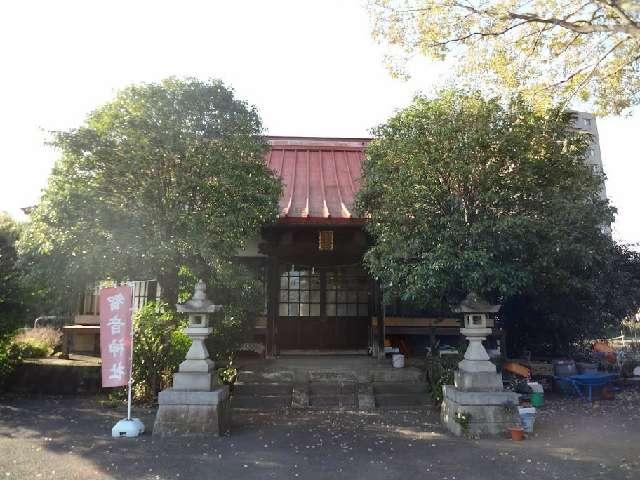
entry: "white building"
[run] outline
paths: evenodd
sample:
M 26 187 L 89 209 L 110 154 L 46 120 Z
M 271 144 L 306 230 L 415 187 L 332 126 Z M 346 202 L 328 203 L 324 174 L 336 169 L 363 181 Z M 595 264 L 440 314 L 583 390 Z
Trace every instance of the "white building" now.
M 594 173 L 602 175 L 604 172 L 599 141 L 599 137 L 596 120 L 593 114 L 585 112 L 574 112 L 577 117 L 574 124 L 575 128 L 588 132 L 592 135 L 592 142 L 586 162 L 590 166 Z M 603 181 L 601 193 L 602 197 L 607 199 L 606 188 Z

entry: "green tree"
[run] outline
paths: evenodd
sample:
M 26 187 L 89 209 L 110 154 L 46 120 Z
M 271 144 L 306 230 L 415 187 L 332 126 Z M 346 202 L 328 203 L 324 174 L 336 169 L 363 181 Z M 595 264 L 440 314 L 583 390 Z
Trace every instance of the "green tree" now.
M 27 296 L 22 284 L 20 270 L 18 266 L 18 258 L 15 246 L 19 233 L 19 225 L 5 212 L 0 212 L 0 337 L 10 332 L 19 326 L 25 320 L 21 317 L 25 314 Z
M 142 401 L 153 401 L 159 392 L 170 385 L 172 380 L 172 374 L 178 370 L 179 364 L 183 361 L 191 343 L 190 339 L 181 331 L 187 324 L 185 316 L 177 313 L 166 304 L 162 303 L 149 302 L 136 312 L 134 319 L 133 369 L 134 389 L 134 399 Z
M 262 161 L 267 147 L 256 109 L 235 98 L 233 92 L 219 81 L 178 80 L 171 78 L 156 84 L 135 85 L 123 90 L 111 101 L 90 114 L 85 124 L 74 130 L 56 133 L 52 142 L 63 154 L 53 170 L 41 200 L 33 212 L 18 246 L 34 282 L 41 278 L 59 294 L 58 298 L 69 298 L 88 283 L 105 278 L 124 279 L 157 278 L 162 286 L 164 300 L 172 306 L 178 299 L 178 271 L 182 265 L 206 279 L 265 224 L 276 218 L 280 185 Z
M 375 131 L 375 137 L 368 149 L 358 201 L 360 209 L 370 217 L 367 227 L 375 242 L 364 258 L 371 272 L 382 281 L 388 293 L 437 310 L 448 307 L 473 290 L 502 303 L 519 301 L 525 309 L 535 304 L 539 318 L 571 315 L 575 324 L 588 321 L 597 327 L 621 318 L 640 300 L 638 257 L 614 244 L 602 227 L 612 222 L 614 210 L 601 195 L 603 176 L 592 172 L 585 163 L 591 136 L 571 128 L 572 114 L 555 109 L 539 114 L 519 98 L 505 106 L 495 99 L 485 100 L 481 95 L 448 91 L 433 99 L 419 97 Z M 581 304 L 579 312 L 557 308 L 565 298 L 565 306 Z M 581 333 L 568 331 L 558 337 L 563 343 Z
M 368 6 L 374 22 L 374 37 L 391 46 L 390 65 L 394 71 L 400 72 L 407 58 L 417 53 L 439 60 L 446 58 L 456 65 L 463 78 L 473 85 L 483 84 L 495 92 L 517 89 L 530 99 L 547 104 L 554 98 L 566 102 L 575 97 L 593 101 L 600 114 L 618 113 L 640 102 L 640 3 L 634 0 L 542 0 L 535 2 L 520 0 L 372 0 Z

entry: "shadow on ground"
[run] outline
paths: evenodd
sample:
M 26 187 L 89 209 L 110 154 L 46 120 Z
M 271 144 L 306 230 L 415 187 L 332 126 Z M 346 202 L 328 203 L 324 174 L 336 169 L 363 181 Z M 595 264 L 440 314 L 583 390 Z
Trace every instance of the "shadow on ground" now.
M 231 436 L 219 438 L 159 438 L 146 434 L 136 439 L 111 439 L 110 429 L 126 410 L 102 406 L 98 398 L 74 398 L 54 397 L 0 399 L 0 478 L 124 479 L 174 479 L 178 478 L 255 479 L 411 479 L 416 478 L 494 480 L 521 478 L 550 479 L 590 478 L 627 479 L 637 478 L 640 467 L 640 391 L 627 390 L 611 403 L 590 405 L 574 400 L 557 399 L 547 402 L 536 420 L 536 434 L 519 443 L 504 439 L 469 440 L 451 437 L 442 430 L 435 412 L 428 410 L 360 412 L 284 412 L 264 414 L 235 413 Z M 155 409 L 136 409 L 136 413 L 151 430 Z

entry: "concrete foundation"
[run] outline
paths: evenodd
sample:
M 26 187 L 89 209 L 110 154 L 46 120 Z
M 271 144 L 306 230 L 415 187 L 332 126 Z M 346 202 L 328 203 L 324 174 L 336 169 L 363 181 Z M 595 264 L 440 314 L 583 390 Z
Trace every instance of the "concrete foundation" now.
M 504 433 L 508 427 L 515 425 L 518 421 L 516 406 L 518 402 L 518 394 L 512 392 L 464 391 L 452 386 L 443 386 L 444 398 L 441 410 L 441 419 L 445 426 L 454 434 L 458 436 L 465 435 L 499 435 Z M 458 414 L 466 418 L 467 422 L 458 421 Z
M 159 392 L 159 405 L 153 430 L 153 435 L 170 436 L 176 436 L 223 435 L 229 431 L 231 418 L 231 413 L 229 399 L 229 390 L 227 386 L 220 386 L 212 391 L 185 391 L 170 389 Z

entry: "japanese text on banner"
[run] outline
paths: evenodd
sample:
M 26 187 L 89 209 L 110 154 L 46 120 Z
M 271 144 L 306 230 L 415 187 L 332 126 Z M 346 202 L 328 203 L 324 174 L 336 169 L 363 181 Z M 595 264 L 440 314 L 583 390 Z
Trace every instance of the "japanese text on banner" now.
M 132 327 L 131 316 L 131 306 L 132 292 L 130 287 L 125 286 L 100 289 L 100 336 L 102 367 L 102 387 L 109 387 L 123 386 L 128 383 L 131 369 L 131 331 Z

